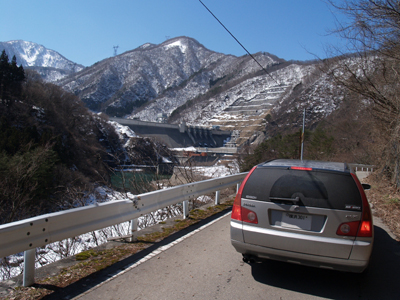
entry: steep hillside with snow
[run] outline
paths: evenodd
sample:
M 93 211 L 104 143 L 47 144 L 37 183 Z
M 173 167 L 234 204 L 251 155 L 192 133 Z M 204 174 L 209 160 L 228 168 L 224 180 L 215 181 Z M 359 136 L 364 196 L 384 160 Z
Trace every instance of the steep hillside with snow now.
M 17 64 L 29 69 L 33 69 L 39 72 L 46 81 L 54 82 L 66 76 L 79 71 L 85 67 L 75 63 L 67 59 L 57 52 L 53 50 L 48 49 L 41 45 L 31 42 L 19 40 L 14 41 L 0 42 L 0 52 L 5 50 L 10 59 L 15 55 L 17 60 Z
M 186 37 L 177 37 L 158 45 L 147 43 L 135 49 L 104 60 L 86 68 L 70 61 L 57 52 L 31 42 L 13 41 L 0 43 L 0 50 L 5 49 L 9 57 L 16 56 L 18 64 L 22 64 L 26 68 L 32 68 L 39 72 L 46 81 L 55 82 L 67 90 L 77 95 L 94 111 L 102 111 L 112 116 L 120 116 L 148 121 L 156 121 L 159 113 L 167 115 L 169 123 L 185 122 L 191 125 L 218 126 L 222 129 L 241 130 L 242 142 L 262 133 L 273 133 L 277 128 L 296 127 L 301 123 L 301 110 L 306 107 L 308 124 L 316 123 L 336 109 L 343 98 L 343 92 L 331 83 L 329 77 L 317 67 L 317 62 L 288 62 L 266 52 L 260 52 L 253 55 L 264 68 L 264 70 L 248 55 L 238 57 L 215 52 L 206 48 L 194 39 Z
M 147 43 L 135 49 L 104 60 L 86 68 L 70 61 L 57 52 L 35 43 L 20 40 L 0 43 L 0 50 L 5 49 L 9 57 L 16 56 L 18 64 L 38 71 L 46 81 L 55 82 L 67 90 L 79 96 L 91 110 L 105 112 L 111 116 L 137 118 L 146 121 L 157 121 L 157 114 L 166 114 L 170 123 L 186 122 L 191 125 L 214 126 L 230 130 L 239 130 L 242 138 L 241 143 L 257 137 L 262 131 L 268 135 L 285 128 L 295 128 L 300 126 L 303 107 L 307 110 L 306 124 L 314 124 L 334 111 L 339 105 L 344 96 L 343 91 L 332 83 L 326 73 L 319 70 L 318 62 L 288 62 L 266 52 L 260 52 L 253 55 L 265 70 L 261 70 L 260 66 L 248 55 L 237 57 L 215 52 L 206 48 L 197 41 L 188 37 L 176 37 L 158 45 Z
M 222 129 L 239 130 L 241 138 L 239 144 L 254 139 L 263 134 L 269 135 L 281 128 L 295 128 L 300 126 L 303 108 L 307 109 L 307 124 L 315 124 L 335 110 L 343 98 L 343 92 L 332 84 L 327 74 L 321 71 L 317 62 L 298 62 L 286 61 L 265 52 L 260 52 L 253 55 L 258 62 L 248 55 L 237 57 L 211 51 L 192 38 L 177 37 L 158 45 L 149 43 L 114 57 L 106 59 L 67 77 L 57 83 L 65 89 L 79 96 L 91 110 L 105 112 L 111 116 L 135 118 L 145 121 L 156 121 L 158 113 L 167 115 L 169 123 L 185 122 L 191 125 L 218 126 Z M 264 66 L 263 71 L 257 62 Z
M 167 41 L 159 45 L 146 44 L 136 49 L 102 61 L 61 81 L 60 85 L 65 89 L 78 95 L 92 110 L 103 111 L 113 116 L 123 116 L 130 115 L 147 120 L 155 120 L 157 113 L 161 112 L 169 114 L 178 107 L 187 101 L 199 95 L 207 92 L 211 86 L 228 75 L 234 78 L 245 76 L 250 72 L 258 71 L 256 64 L 247 57 L 239 58 L 234 56 L 217 53 L 207 49 L 193 38 L 179 37 Z M 262 63 L 267 66 L 278 62 L 280 60 L 272 56 L 262 55 Z M 146 104 L 146 112 L 139 108 Z M 162 96 L 166 97 L 160 101 L 156 100 Z
M 249 78 L 225 89 L 223 85 L 220 88 L 221 92 L 214 95 L 212 92 L 205 96 L 203 100 L 195 101 L 181 110 L 176 118 L 174 113 L 172 119 L 175 123 L 184 121 L 188 124 L 210 126 L 218 126 L 222 129 L 233 130 L 240 130 L 242 139 L 241 143 L 250 138 L 257 132 L 265 131 L 266 121 L 266 116 L 272 112 L 275 108 L 288 101 L 294 101 L 298 105 L 298 97 L 293 97 L 295 88 L 308 80 L 312 74 L 316 71 L 315 65 L 293 64 L 283 66 L 268 74 L 263 74 Z

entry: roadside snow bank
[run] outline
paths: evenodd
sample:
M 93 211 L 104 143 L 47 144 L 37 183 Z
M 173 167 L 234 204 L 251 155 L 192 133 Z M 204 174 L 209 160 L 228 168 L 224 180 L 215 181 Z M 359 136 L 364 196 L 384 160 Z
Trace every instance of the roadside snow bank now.
M 216 165 L 208 167 L 204 166 L 193 167 L 193 172 L 197 173 L 197 174 L 212 178 L 217 178 L 235 174 L 239 173 L 239 166 L 236 160 L 232 161 L 227 162 L 229 163 L 223 163 L 219 161 Z

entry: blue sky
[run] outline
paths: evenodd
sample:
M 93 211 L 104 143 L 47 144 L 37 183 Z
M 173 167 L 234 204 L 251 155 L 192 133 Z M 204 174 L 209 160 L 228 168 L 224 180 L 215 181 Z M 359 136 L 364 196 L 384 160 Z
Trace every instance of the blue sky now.
M 147 42 L 158 44 L 164 42 L 168 37 L 187 36 L 194 38 L 210 50 L 240 56 L 246 53 L 203 6 L 198 0 L 33 0 L 0 0 L 2 11 L 0 22 L 0 41 L 23 40 L 35 42 L 58 52 L 70 60 L 88 66 L 113 55 L 113 46 L 119 46 L 118 54 L 134 49 Z M 326 58 L 325 47 L 329 44 L 336 44 L 337 40 L 331 35 L 327 35 L 327 30 L 335 28 L 335 19 L 326 3 L 320 0 L 201 0 L 251 53 L 265 51 L 285 59 L 306 60 L 315 58 L 314 54 L 322 58 Z

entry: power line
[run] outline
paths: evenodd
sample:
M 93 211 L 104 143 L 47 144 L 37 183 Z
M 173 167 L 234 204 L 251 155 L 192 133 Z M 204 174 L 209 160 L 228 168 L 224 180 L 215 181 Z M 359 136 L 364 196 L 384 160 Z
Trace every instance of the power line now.
M 261 68 L 265 73 L 269 76 L 278 84 L 279 84 L 271 74 L 263 67 L 249 51 L 243 46 L 240 42 L 227 28 L 212 12 L 201 0 L 198 0 L 220 24 L 235 40 L 247 53 Z

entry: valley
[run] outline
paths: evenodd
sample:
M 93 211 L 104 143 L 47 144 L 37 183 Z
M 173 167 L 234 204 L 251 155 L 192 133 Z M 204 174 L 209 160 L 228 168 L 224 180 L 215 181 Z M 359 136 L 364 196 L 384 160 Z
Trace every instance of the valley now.
M 16 54 L 18 63 L 31 67 L 41 68 L 43 78 L 78 96 L 93 112 L 102 112 L 114 117 L 156 122 L 159 114 L 165 115 L 168 123 L 173 124 L 185 123 L 190 126 L 218 127 L 222 130 L 235 131 L 237 145 L 259 144 L 263 140 L 276 133 L 277 128 L 269 123 L 286 120 L 286 124 L 277 124 L 286 130 L 293 131 L 299 129 L 302 109 L 307 107 L 306 127 L 312 127 L 335 110 L 343 97 L 341 92 L 331 92 L 332 82 L 320 68 L 318 60 L 308 62 L 286 61 L 266 52 L 257 52 L 254 57 L 265 69 L 265 73 L 255 61 L 247 55 L 240 57 L 214 52 L 190 37 L 176 37 L 158 45 L 148 44 L 104 60 L 86 68 L 78 67 L 71 68 L 73 62 L 51 64 L 46 62 L 55 61 L 60 55 L 44 51 L 43 46 L 17 42 L 4 43 L 0 45 L 12 54 Z M 45 75 L 56 69 L 66 73 L 62 76 L 52 78 Z M 36 46 L 36 56 L 27 57 Z M 298 117 L 292 117 L 297 111 Z

